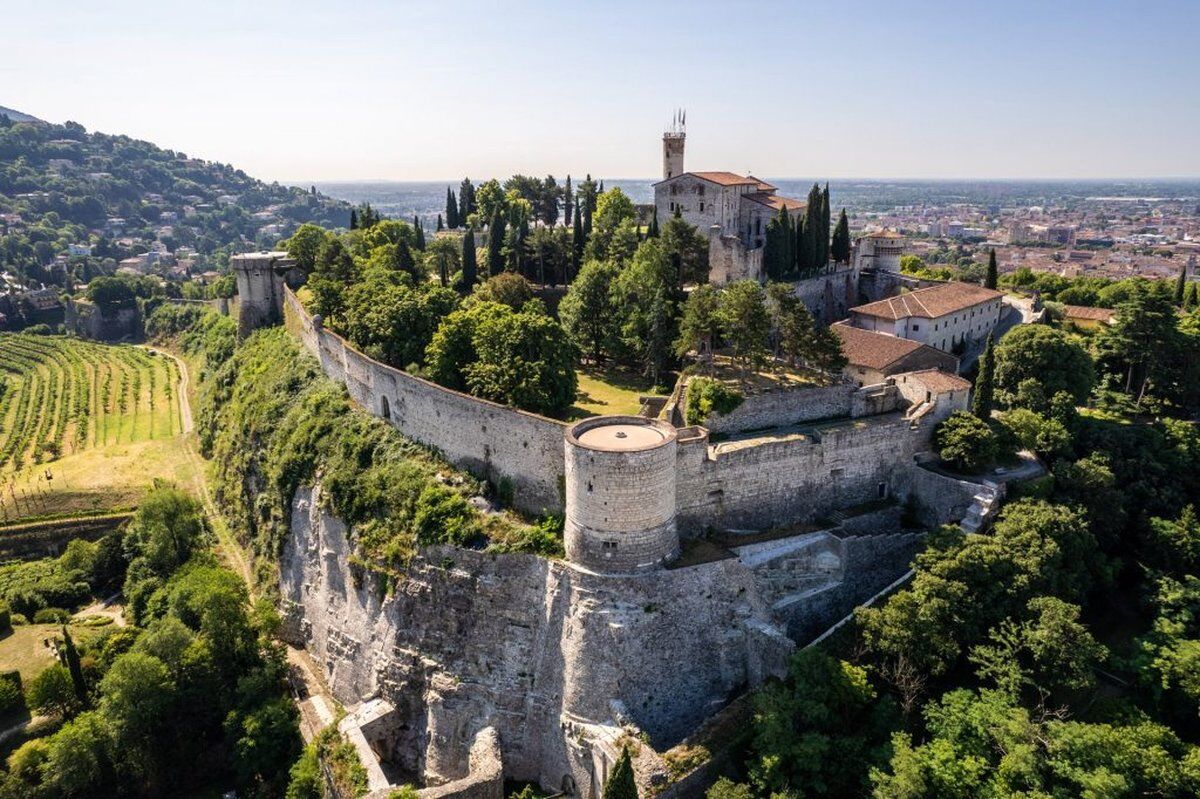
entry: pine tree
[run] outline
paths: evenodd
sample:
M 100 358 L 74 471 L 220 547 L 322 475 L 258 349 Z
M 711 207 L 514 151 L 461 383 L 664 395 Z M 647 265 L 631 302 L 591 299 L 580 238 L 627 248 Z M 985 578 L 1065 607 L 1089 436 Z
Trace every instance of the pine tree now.
M 356 210 L 352 208 L 350 214 L 349 230 L 356 230 L 358 227 L 358 223 L 357 214 Z
M 985 422 L 990 420 L 992 410 L 994 406 L 994 371 L 995 365 L 993 336 L 989 334 L 984 350 L 980 358 L 978 375 L 975 383 L 972 404 L 972 411 L 974 415 Z
M 576 203 L 574 209 L 572 227 L 572 243 L 570 273 L 566 282 L 570 283 L 580 271 L 586 239 L 581 220 L 580 204 Z
M 440 212 L 437 216 L 436 227 L 436 231 L 440 232 L 440 231 L 444 230 L 444 226 L 442 214 L 441 216 Z
M 849 263 L 851 255 L 851 246 L 847 215 L 843 207 L 839 219 L 833 234 L 831 246 L 831 256 L 836 262 L 844 264 Z
M 477 268 L 476 246 L 473 228 L 468 228 L 462 244 L 462 289 L 463 294 L 470 293 L 478 279 Z
M 503 247 L 505 232 L 505 219 L 501 210 L 497 209 L 494 213 L 489 226 L 489 234 L 487 252 L 487 268 L 489 277 L 497 275 L 504 271 L 503 256 Z
M 998 269 L 995 249 L 989 250 L 989 258 L 986 275 L 984 283 L 984 287 L 989 289 L 996 290 L 998 283 Z
M 1174 294 L 1174 302 L 1177 307 L 1183 307 L 1185 299 L 1187 277 L 1186 270 L 1186 266 L 1180 268 L 1175 287 Z
M 456 197 L 452 189 L 447 186 L 446 213 L 446 224 L 447 228 L 453 230 L 459 228 L 461 224 L 459 217 L 458 208 Z
M 779 213 L 769 222 L 767 226 L 762 258 L 762 266 L 769 280 L 777 281 L 782 279 L 790 264 L 788 257 L 791 250 L 789 243 L 792 238 L 790 222 L 785 222 L 786 209 L 781 209 Z
M 564 210 L 563 223 L 564 227 L 568 227 L 572 225 L 574 200 L 570 175 L 566 176 L 563 193 L 563 200 Z
M 628 747 L 625 747 L 619 757 L 603 787 L 602 799 L 638 799 L 637 788 L 632 767 L 632 761 Z
M 79 700 L 86 706 L 88 702 L 88 693 L 81 666 L 79 655 L 65 623 L 62 628 L 64 639 L 63 655 L 70 673 L 75 692 Z

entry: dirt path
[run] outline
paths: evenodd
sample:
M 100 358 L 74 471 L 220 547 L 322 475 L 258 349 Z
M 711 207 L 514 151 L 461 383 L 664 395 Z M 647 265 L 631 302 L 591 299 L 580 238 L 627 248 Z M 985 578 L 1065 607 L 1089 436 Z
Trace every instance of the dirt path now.
M 209 490 L 206 475 L 207 464 L 198 451 L 198 439 L 195 433 L 189 398 L 190 379 L 187 364 L 174 354 L 159 350 L 174 360 L 179 367 L 180 379 L 177 391 L 186 445 L 186 454 L 193 467 L 193 487 L 202 504 L 218 542 L 218 553 L 234 571 L 240 575 L 246 584 L 252 600 L 256 597 L 253 569 L 247 554 L 219 513 Z M 337 704 L 330 693 L 320 668 L 312 659 L 306 650 L 285 643 L 293 696 L 301 715 L 301 734 L 308 743 L 326 726 L 334 721 Z

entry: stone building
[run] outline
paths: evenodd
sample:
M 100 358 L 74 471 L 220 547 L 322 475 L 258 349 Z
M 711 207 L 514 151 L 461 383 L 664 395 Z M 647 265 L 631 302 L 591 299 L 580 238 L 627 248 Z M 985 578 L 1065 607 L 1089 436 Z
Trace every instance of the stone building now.
M 954 355 L 918 342 L 888 334 L 854 327 L 846 322 L 831 325 L 831 330 L 839 337 L 847 363 L 842 372 L 846 379 L 859 386 L 881 383 L 890 376 L 906 372 L 935 369 L 951 374 L 957 374 L 959 360 Z
M 852 259 L 857 268 L 873 268 L 882 271 L 900 273 L 900 260 L 906 249 L 906 238 L 901 234 L 892 230 L 882 230 L 864 234 L 856 239 Z
M 290 279 L 292 287 L 298 286 L 301 279 L 294 262 L 286 251 L 259 251 L 230 256 L 230 265 L 236 277 L 239 309 L 238 330 L 239 337 L 244 337 L 259 326 L 278 324 L 283 320 L 284 288 Z
M 664 168 L 663 180 L 655 184 L 655 210 L 661 221 L 677 214 L 690 224 L 707 233 L 710 241 L 710 281 L 717 284 L 745 278 L 761 279 L 761 249 L 765 242 L 767 224 L 785 207 L 793 218 L 805 211 L 805 202 L 778 195 L 776 187 L 757 178 L 724 171 L 688 172 L 684 170 L 685 133 L 680 120 L 663 135 Z
M 854 327 L 881 332 L 923 343 L 947 352 L 985 337 L 993 331 L 999 320 L 1003 293 L 963 282 L 951 282 L 913 291 L 851 308 L 849 320 Z

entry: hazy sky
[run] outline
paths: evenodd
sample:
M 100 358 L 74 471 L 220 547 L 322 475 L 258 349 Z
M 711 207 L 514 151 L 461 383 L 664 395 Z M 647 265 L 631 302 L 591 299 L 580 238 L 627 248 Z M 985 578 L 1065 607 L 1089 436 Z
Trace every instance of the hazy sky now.
M 771 177 L 1097 177 L 1200 176 L 1200 0 L 1161 2 L 1083 0 L 910 2 L 653 2 L 425 2 L 226 0 L 135 2 L 124 0 L 0 0 L 0 104 L 53 121 L 76 120 L 90 129 L 128 134 L 196 156 L 232 163 L 260 178 L 284 180 L 485 178 L 520 172 L 652 178 L 661 172 L 660 133 L 677 105 L 688 108 L 687 168 L 744 170 Z

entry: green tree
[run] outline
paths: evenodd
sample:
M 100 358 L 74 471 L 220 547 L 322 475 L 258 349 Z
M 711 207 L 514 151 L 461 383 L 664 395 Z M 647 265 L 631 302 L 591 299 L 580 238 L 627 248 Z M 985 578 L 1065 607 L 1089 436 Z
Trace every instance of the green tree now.
M 105 794 L 104 786 L 111 785 L 114 771 L 110 754 L 111 744 L 104 721 L 97 712 L 87 712 L 63 725 L 47 742 L 46 758 L 42 770 L 44 784 L 58 797 L 96 796 Z
M 792 224 L 785 206 L 772 219 L 767 226 L 762 258 L 763 268 L 769 280 L 779 280 L 792 272 L 792 265 L 795 259 L 792 249 Z
M 677 319 L 681 292 L 677 289 L 678 269 L 665 249 L 666 236 L 659 239 L 648 239 L 639 246 L 630 264 L 616 275 L 610 290 L 617 318 L 618 336 L 622 351 L 641 368 L 644 375 L 656 384 L 670 357 L 670 346 L 677 338 Z
M 157 786 L 165 775 L 161 772 L 167 756 L 161 741 L 168 740 L 173 725 L 172 714 L 175 703 L 175 689 L 164 664 L 151 656 L 131 652 L 118 657 L 101 681 L 99 711 L 113 740 L 121 754 L 121 764 L 149 786 Z
M 66 664 L 76 698 L 81 706 L 87 706 L 89 699 L 88 689 L 83 673 L 81 661 L 76 647 L 65 624 L 62 628 L 63 638 L 63 658 Z
M 977 417 L 962 411 L 956 411 L 937 426 L 935 433 L 935 442 L 942 460 L 959 470 L 972 474 L 982 472 L 995 460 L 999 453 L 999 447 L 996 435 L 989 425 Z
M 998 392 L 1007 403 L 1012 401 L 1021 382 L 1027 379 L 1037 380 L 1048 397 L 1060 391 L 1067 391 L 1078 404 L 1083 404 L 1089 395 L 1095 376 L 1093 362 L 1084 346 L 1075 338 L 1062 331 L 1043 325 L 1024 325 L 1016 328 L 1002 338 L 995 348 L 995 384 Z
M 482 299 L 451 313 L 442 320 L 427 348 L 425 357 L 427 377 L 439 384 L 458 391 L 468 391 L 468 385 L 465 370 L 468 365 L 477 361 L 479 357 L 475 345 L 478 328 L 481 322 L 494 316 L 503 315 L 505 306 L 498 302 Z M 512 275 L 514 279 L 525 281 L 520 276 Z M 498 280 L 499 276 L 490 280 Z
M 579 204 L 575 204 L 572 226 L 571 255 L 570 272 L 567 279 L 568 284 L 574 281 L 580 272 L 586 242 L 581 221 Z
M 702 284 L 694 289 L 688 296 L 684 305 L 679 327 L 679 335 L 675 343 L 675 354 L 682 358 L 692 351 L 696 351 L 701 362 L 707 364 L 711 373 L 713 349 L 719 334 L 720 326 L 719 314 L 720 298 L 719 290 L 709 284 Z
M 513 312 L 504 305 L 503 312 L 483 318 L 476 329 L 474 344 L 478 359 L 463 369 L 468 387 L 473 395 L 534 412 L 554 415 L 563 413 L 574 401 L 577 389 L 576 350 L 558 322 L 541 312 L 529 311 Z
M 504 264 L 502 251 L 505 235 L 506 219 L 502 210 L 498 210 L 491 218 L 489 225 L 487 252 L 487 267 L 489 276 L 496 276 L 504 271 Z
M 297 266 L 305 275 L 309 275 L 316 269 L 318 256 L 330 238 L 330 234 L 319 226 L 311 223 L 304 223 L 299 226 L 290 238 L 284 240 L 280 244 L 296 262 Z
M 983 287 L 995 290 L 998 284 L 998 269 L 995 251 L 994 248 L 989 250 L 989 255 L 986 275 Z
M 723 338 L 731 345 L 734 359 L 744 370 L 757 367 L 764 361 L 767 351 L 767 339 L 770 333 L 771 321 L 766 305 L 766 292 L 756 281 L 747 279 L 732 283 L 721 292 L 718 316 Z
M 447 227 L 452 230 L 457 229 L 461 224 L 458 211 L 458 206 L 456 196 L 451 188 L 447 187 L 446 197 L 445 218 L 445 222 Z
M 471 302 L 494 302 L 504 304 L 515 310 L 519 310 L 530 300 L 534 297 L 532 288 L 527 280 L 521 276 L 513 273 L 503 272 L 490 278 L 484 283 L 476 287 L 470 299 Z
M 1177 276 L 1174 292 L 1174 302 L 1176 306 L 1181 308 L 1184 306 L 1187 281 L 1187 271 L 1186 267 L 1181 267 Z
M 462 266 L 461 291 L 468 294 L 473 288 L 478 280 L 476 256 L 476 247 L 473 229 L 468 228 L 462 242 L 462 254 L 461 258 Z
M 707 282 L 709 269 L 708 250 L 708 241 L 698 230 L 680 217 L 673 217 L 659 230 L 656 215 L 651 223 L 651 232 L 647 238 L 661 238 L 661 244 L 668 257 L 676 268 L 677 276 L 674 282 L 675 290 L 682 290 L 683 286 L 689 284 L 702 284 Z
M 631 755 L 628 747 L 624 747 L 613 768 L 604 784 L 602 795 L 603 799 L 638 799 L 638 793 L 633 771 Z
M 1178 346 L 1177 314 L 1169 299 L 1160 294 L 1145 290 L 1136 290 L 1129 300 L 1119 305 L 1115 323 L 1103 329 L 1097 337 L 1095 345 L 1101 364 L 1109 371 L 1123 371 L 1125 376 L 1125 394 L 1137 394 L 1139 401 L 1152 381 L 1164 383 L 1170 379 L 1166 374 L 1170 356 Z
M 989 333 L 984 350 L 979 359 L 979 368 L 977 377 L 975 381 L 972 402 L 972 411 L 977 418 L 986 421 L 990 420 L 994 404 L 995 389 L 994 384 L 995 357 L 993 336 Z
M 43 714 L 53 714 L 63 718 L 68 718 L 79 708 L 80 702 L 75 690 L 70 671 L 62 665 L 55 664 L 42 671 L 31 680 L 26 690 L 26 704 L 30 709 Z
M 831 246 L 831 256 L 837 263 L 848 264 L 851 256 L 851 243 L 848 220 L 844 207 L 833 234 Z
M 598 363 L 610 352 L 615 329 L 615 313 L 611 290 L 618 273 L 614 266 L 605 261 L 589 261 L 582 267 L 559 306 L 559 317 L 566 332 L 583 353 L 587 353 L 594 363 Z

